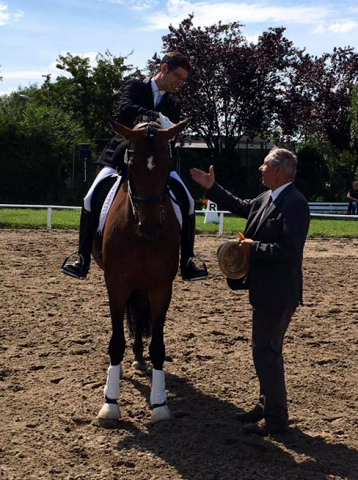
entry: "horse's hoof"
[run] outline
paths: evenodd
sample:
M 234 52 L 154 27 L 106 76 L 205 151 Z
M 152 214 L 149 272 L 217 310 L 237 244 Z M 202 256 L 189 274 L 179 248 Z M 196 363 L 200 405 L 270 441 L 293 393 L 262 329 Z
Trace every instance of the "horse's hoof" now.
M 151 424 L 154 424 L 158 422 L 172 419 L 172 415 L 167 405 L 157 407 L 152 410 L 151 419 Z
M 116 428 L 119 426 L 120 413 L 118 404 L 108 403 L 104 403 L 102 407 L 97 416 L 98 420 L 100 426 L 107 429 Z
M 136 360 L 134 362 L 133 360 L 132 366 L 134 369 L 143 372 L 147 372 L 147 366 L 145 362 L 143 360 L 143 362 Z

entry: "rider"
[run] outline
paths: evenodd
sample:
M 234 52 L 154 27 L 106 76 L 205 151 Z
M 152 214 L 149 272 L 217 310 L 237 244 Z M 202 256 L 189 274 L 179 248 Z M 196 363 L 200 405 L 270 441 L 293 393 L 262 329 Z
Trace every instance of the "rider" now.
M 177 99 L 170 93 L 178 89 L 187 79 L 191 71 L 191 67 L 186 57 L 178 52 L 169 52 L 162 59 L 159 70 L 153 77 L 143 80 L 133 79 L 128 82 L 120 99 L 116 120 L 131 129 L 139 116 L 145 116 L 160 121 L 162 128 L 168 128 L 174 123 L 178 123 L 180 118 L 180 106 Z M 91 199 L 96 186 L 105 178 L 123 170 L 125 152 L 130 143 L 119 136 L 115 136 L 107 145 L 98 159 L 97 163 L 103 166 L 84 199 L 84 205 L 81 212 L 78 257 L 74 263 L 69 263 L 68 256 L 60 270 L 65 274 L 77 278 L 86 278 L 90 266 L 92 245 L 95 228 L 93 216 L 91 212 Z M 208 276 L 206 267 L 202 268 L 197 267 L 194 262 L 195 215 L 194 201 L 188 190 L 176 172 L 171 170 L 169 184 L 175 192 L 180 191 L 184 207 L 182 211 L 183 222 L 181 234 L 181 259 L 180 264 L 182 277 L 186 280 L 202 280 Z

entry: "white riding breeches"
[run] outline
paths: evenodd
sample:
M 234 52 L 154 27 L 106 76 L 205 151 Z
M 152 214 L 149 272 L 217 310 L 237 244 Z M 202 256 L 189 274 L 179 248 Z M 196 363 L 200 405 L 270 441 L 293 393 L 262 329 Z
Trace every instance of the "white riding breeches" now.
M 170 176 L 172 178 L 180 182 L 184 189 L 187 195 L 189 203 L 189 215 L 190 215 L 194 214 L 195 210 L 195 204 L 194 200 L 191 195 L 189 191 L 176 171 L 171 171 Z
M 97 185 L 105 178 L 112 175 L 117 173 L 117 170 L 113 168 L 108 166 L 104 166 L 100 171 L 96 177 L 93 183 L 84 198 L 84 207 L 86 211 L 91 212 L 91 201 L 93 193 Z
M 95 179 L 89 190 L 84 198 L 84 209 L 91 213 L 91 201 L 93 193 L 97 185 L 105 178 L 114 174 L 117 174 L 117 170 L 113 168 L 108 166 L 104 166 L 98 174 Z M 179 176 L 176 171 L 171 171 L 170 176 L 179 182 L 183 187 L 187 195 L 189 203 L 189 215 L 194 214 L 195 210 L 195 205 L 194 200 L 191 195 L 189 191 Z

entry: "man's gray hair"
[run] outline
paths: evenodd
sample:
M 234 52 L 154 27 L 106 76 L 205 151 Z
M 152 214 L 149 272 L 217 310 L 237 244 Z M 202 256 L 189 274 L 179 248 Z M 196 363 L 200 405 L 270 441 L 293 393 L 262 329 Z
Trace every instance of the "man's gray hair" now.
M 296 155 L 292 152 L 284 148 L 274 147 L 267 156 L 269 161 L 271 161 L 273 165 L 282 165 L 286 175 L 294 179 L 296 175 L 297 165 L 297 159 Z

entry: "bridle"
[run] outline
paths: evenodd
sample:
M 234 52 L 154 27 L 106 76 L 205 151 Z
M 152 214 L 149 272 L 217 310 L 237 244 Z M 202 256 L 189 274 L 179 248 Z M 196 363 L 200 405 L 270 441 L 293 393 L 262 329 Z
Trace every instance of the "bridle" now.
M 133 188 L 133 183 L 131 173 L 129 168 L 127 168 L 128 176 L 128 194 L 131 204 L 134 217 L 137 222 L 139 219 L 139 204 L 159 204 L 160 208 L 160 219 L 162 224 L 164 219 L 165 207 L 165 201 L 168 190 L 168 186 L 169 170 L 163 191 L 157 195 L 140 195 L 136 194 Z M 145 137 L 150 140 L 153 140 L 155 136 L 155 132 L 160 126 L 152 121 L 139 126 L 138 129 L 145 129 L 146 133 Z M 139 155 L 144 157 L 148 157 L 148 152 L 142 152 L 129 149 L 128 152 L 132 155 Z M 151 155 L 165 151 L 167 147 L 165 147 L 160 149 L 151 151 Z

